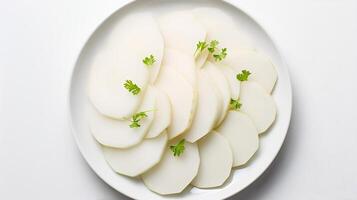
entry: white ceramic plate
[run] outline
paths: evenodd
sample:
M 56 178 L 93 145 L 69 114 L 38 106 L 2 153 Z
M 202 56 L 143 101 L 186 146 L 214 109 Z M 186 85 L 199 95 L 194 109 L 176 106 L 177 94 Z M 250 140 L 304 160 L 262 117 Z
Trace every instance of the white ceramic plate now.
M 198 199 L 213 200 L 226 198 L 242 190 L 253 182 L 267 169 L 278 153 L 282 145 L 286 135 L 289 124 L 292 105 L 292 92 L 287 67 L 276 47 L 271 39 L 258 23 L 237 7 L 235 2 L 229 0 L 225 1 L 211 0 L 182 0 L 178 1 L 160 0 L 153 0 L 137 1 L 127 0 L 117 11 L 106 19 L 101 24 L 93 33 L 84 46 L 78 57 L 74 67 L 69 89 L 69 110 L 74 136 L 81 152 L 88 163 L 95 172 L 108 184 L 120 192 L 132 198 L 145 200 L 156 199 Z M 219 188 L 206 190 L 194 188 L 187 188 L 182 194 L 170 196 L 161 196 L 152 192 L 145 187 L 141 180 L 129 178 L 116 174 L 109 166 L 104 159 L 100 147 L 92 137 L 88 127 L 87 113 L 91 108 L 87 96 L 87 82 L 89 67 L 92 57 L 101 47 L 101 43 L 105 40 L 106 34 L 110 31 L 113 24 L 124 15 L 129 12 L 142 10 L 151 11 L 156 14 L 158 13 L 169 12 L 175 9 L 188 9 L 201 6 L 210 6 L 222 9 L 234 17 L 237 23 L 241 26 L 242 30 L 252 38 L 257 49 L 269 55 L 272 59 L 277 68 L 278 74 L 278 81 L 273 94 L 278 110 L 277 118 L 275 123 L 270 129 L 268 133 L 261 136 L 259 151 L 247 167 L 237 170 L 233 170 L 232 175 L 225 185 Z

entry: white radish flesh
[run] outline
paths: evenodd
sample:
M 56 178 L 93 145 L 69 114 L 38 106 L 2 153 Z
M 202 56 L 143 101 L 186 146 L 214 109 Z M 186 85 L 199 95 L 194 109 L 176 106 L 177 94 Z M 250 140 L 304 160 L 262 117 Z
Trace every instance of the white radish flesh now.
M 149 131 L 145 137 L 148 138 L 152 138 L 156 137 L 168 127 L 171 121 L 171 107 L 170 102 L 166 94 L 160 90 L 156 88 L 156 97 L 157 95 L 156 102 L 156 108 L 154 114 L 154 119 L 150 127 Z
M 172 151 L 167 147 L 162 159 L 157 165 L 147 172 L 142 175 L 143 182 L 149 189 L 159 194 L 165 195 L 172 194 L 176 194 L 182 192 L 191 182 L 197 174 L 199 166 L 200 160 L 197 144 L 193 144 L 186 142 L 184 152 L 179 156 L 174 156 Z M 175 142 L 170 144 L 176 144 Z
M 139 13 L 131 14 L 120 20 L 118 24 L 114 28 L 109 37 L 108 43 L 113 49 L 118 51 L 116 56 L 121 57 L 125 57 L 129 55 L 135 56 L 135 59 L 143 63 L 143 59 L 151 55 L 155 56 L 155 62 L 149 67 L 145 66 L 150 72 L 150 82 L 153 83 L 156 79 L 159 73 L 164 49 L 164 40 L 160 31 L 159 25 L 154 17 L 149 13 L 143 12 Z M 126 69 L 130 69 L 132 67 L 126 63 L 122 63 L 120 64 L 125 65 Z
M 124 58 L 117 57 L 109 50 L 95 56 L 91 68 L 89 84 L 89 98 L 96 109 L 102 114 L 114 118 L 120 119 L 131 116 L 138 108 L 141 102 L 149 80 L 149 73 L 141 61 L 137 60 L 131 56 Z M 130 80 L 138 86 L 141 90 L 139 94 L 135 95 L 129 92 L 124 86 L 125 80 Z M 125 70 L 125 66 L 131 66 Z M 123 63 L 126 64 L 124 67 Z
M 243 165 L 247 163 L 259 148 L 259 140 L 258 133 L 251 119 L 245 114 L 241 112 L 237 111 L 229 111 L 225 119 L 221 125 L 216 131 L 221 134 L 227 139 L 229 143 L 233 153 L 233 165 L 234 167 Z
M 163 62 L 163 66 L 172 67 L 183 76 L 186 80 L 190 82 L 191 85 L 195 88 L 197 84 L 197 79 L 195 63 L 194 57 L 184 53 L 178 50 L 167 48 L 164 55 Z
M 207 34 L 206 41 L 216 40 L 220 42 L 219 47 L 222 48 L 227 48 L 229 53 L 231 48 L 252 48 L 252 44 L 248 37 L 243 32 L 239 30 L 238 24 L 228 15 L 222 10 L 210 7 L 203 7 L 201 8 L 197 8 L 192 11 L 196 17 L 198 21 L 202 23 L 206 30 Z
M 171 48 L 177 49 L 191 56 L 194 56 L 196 48 L 196 44 L 200 41 L 205 41 L 206 35 L 206 31 L 202 24 L 198 22 L 192 13 L 187 11 L 176 11 L 160 17 L 158 21 L 159 21 L 160 28 L 165 41 L 165 46 Z
M 277 71 L 270 58 L 262 54 L 255 51 L 249 50 L 233 50 L 222 62 L 226 64 L 234 69 L 236 73 L 241 73 L 242 70 L 247 70 L 251 72 L 251 74 L 248 80 L 255 81 L 265 88 L 269 94 L 273 89 L 277 79 Z
M 267 93 L 265 89 L 256 82 L 249 81 L 245 81 L 241 83 L 241 90 L 240 101 L 242 105 L 241 107 L 241 111 L 247 114 L 251 118 L 257 129 L 259 133 L 263 133 L 271 126 L 274 121 L 276 117 L 276 106 L 274 100 L 271 95 Z
M 198 74 L 198 98 L 197 109 L 190 128 L 185 132 L 185 136 L 186 140 L 192 143 L 196 141 L 207 134 L 208 132 L 212 130 L 221 116 L 222 100 L 219 95 L 220 95 L 218 89 L 209 76 L 208 71 L 203 67 Z
M 222 100 L 221 107 L 221 114 L 216 125 L 218 125 L 222 122 L 225 117 L 229 107 L 231 96 L 230 86 L 226 78 L 226 77 L 220 67 L 208 61 L 207 61 L 204 67 L 208 72 L 214 84 L 215 84 L 219 91 L 219 95 L 220 95 Z
M 90 128 L 93 135 L 98 142 L 105 146 L 113 147 L 118 148 L 128 148 L 140 143 L 145 136 L 149 129 L 154 117 L 154 111 L 147 112 L 147 117 L 146 117 L 139 121 L 140 127 L 132 128 L 129 125 L 132 123 L 128 120 L 115 120 L 104 116 L 98 113 L 93 111 L 91 114 L 90 123 Z M 139 112 L 151 110 L 155 110 L 155 106 L 156 96 L 154 91 L 149 87 L 145 95 L 143 102 L 138 111 Z
M 214 131 L 212 131 L 205 137 L 198 141 L 198 145 L 200 157 L 200 166 L 197 175 L 191 184 L 197 187 L 202 188 L 209 188 L 221 186 L 226 180 L 230 174 L 233 162 L 233 156 L 232 151 L 230 145 L 225 137 Z
M 160 74 L 156 83 L 156 86 L 168 95 L 171 105 L 171 112 L 172 110 L 171 118 L 171 122 L 167 129 L 169 140 L 181 134 L 191 125 L 192 119 L 197 101 L 196 92 L 189 82 L 179 73 L 170 66 L 162 66 Z
M 128 176 L 133 177 L 140 175 L 150 169 L 160 161 L 166 147 L 167 141 L 167 136 L 165 132 L 155 138 L 149 139 L 144 140 L 139 144 L 130 148 L 122 149 L 102 146 L 104 156 L 106 160 L 113 170 L 118 173 Z
M 236 74 L 230 67 L 222 65 L 219 65 L 219 66 L 224 74 L 227 80 L 230 87 L 231 98 L 235 100 L 239 98 L 240 92 L 240 81 L 237 80 L 236 76 L 237 72 Z

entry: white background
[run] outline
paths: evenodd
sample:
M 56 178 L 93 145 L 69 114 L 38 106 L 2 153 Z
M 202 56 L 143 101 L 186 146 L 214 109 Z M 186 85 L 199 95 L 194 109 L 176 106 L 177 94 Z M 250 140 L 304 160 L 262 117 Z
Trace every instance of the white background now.
M 0 199 L 9 200 L 15 199 L 58 200 L 63 199 L 108 200 L 127 199 L 109 187 L 94 174 L 80 155 L 70 132 L 66 109 L 66 90 L 73 61 L 85 40 L 101 20 L 110 14 L 121 4 L 120 0 L 31 0 L 0 0 Z M 292 81 L 294 98 L 292 119 L 287 139 L 278 157 L 266 173 L 250 187 L 231 199 L 254 200 L 298 200 L 302 199 L 325 200 L 357 200 L 357 1 L 338 0 L 242 0 L 238 4 L 264 27 L 273 37 L 284 54 L 289 66 Z

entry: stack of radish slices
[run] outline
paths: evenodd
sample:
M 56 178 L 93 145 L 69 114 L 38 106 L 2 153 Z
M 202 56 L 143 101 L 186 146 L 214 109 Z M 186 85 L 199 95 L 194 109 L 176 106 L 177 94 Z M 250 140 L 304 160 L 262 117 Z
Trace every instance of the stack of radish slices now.
M 89 98 L 96 111 L 91 114 L 89 124 L 93 136 L 102 146 L 104 157 L 113 170 L 117 173 L 131 177 L 140 177 L 150 190 L 162 195 L 181 193 L 189 184 L 201 188 L 211 188 L 220 186 L 226 181 L 234 167 L 243 166 L 251 159 L 259 147 L 259 135 L 267 130 L 276 118 L 276 107 L 271 94 L 277 79 L 277 72 L 270 59 L 254 49 L 250 42 L 245 38 L 230 16 L 215 8 L 197 8 L 193 10 L 178 11 L 156 17 L 149 13 L 137 13 L 126 15 L 115 25 L 103 44 L 103 49 L 93 57 L 89 85 Z

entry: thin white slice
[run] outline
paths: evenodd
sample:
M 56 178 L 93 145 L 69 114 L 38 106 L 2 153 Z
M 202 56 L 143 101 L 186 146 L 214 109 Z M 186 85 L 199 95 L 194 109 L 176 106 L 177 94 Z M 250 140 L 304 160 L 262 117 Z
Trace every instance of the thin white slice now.
M 245 114 L 241 112 L 237 111 L 229 111 L 225 119 L 221 125 L 216 131 L 221 134 L 227 139 L 229 143 L 233 153 L 233 165 L 234 167 L 243 165 L 247 163 L 259 148 L 259 140 L 258 133 L 251 119 Z
M 196 92 L 189 82 L 179 73 L 171 67 L 166 65 L 162 66 L 160 74 L 156 83 L 156 86 L 168 95 L 171 105 L 171 112 L 172 110 L 171 118 L 171 122 L 167 129 L 169 140 L 183 133 L 191 124 L 193 115 L 195 110 L 197 99 L 195 94 Z
M 201 68 L 205 63 L 209 55 L 209 51 L 206 49 L 204 50 L 195 57 L 196 65 L 197 68 Z
M 167 136 L 165 132 L 155 138 L 149 139 L 144 140 L 139 144 L 130 148 L 122 149 L 102 146 L 104 156 L 106 160 L 113 170 L 117 173 L 132 177 L 135 177 L 142 174 L 151 168 L 155 165 L 160 161 L 166 147 L 167 141 Z
M 157 165 L 147 172 L 142 175 L 143 182 L 149 189 L 159 194 L 165 195 L 172 194 L 176 194 L 182 192 L 191 182 L 197 174 L 199 166 L 200 160 L 197 144 L 193 144 L 186 142 L 184 152 L 179 156 L 174 156 L 172 151 L 167 147 L 162 159 Z
M 214 84 L 215 84 L 219 91 L 219 95 L 220 95 L 222 100 L 221 107 L 221 113 L 216 125 L 218 125 L 222 122 L 225 117 L 229 107 L 231 96 L 231 91 L 230 86 L 225 75 L 220 67 L 208 61 L 207 61 L 204 67 L 208 72 Z
M 166 48 L 163 60 L 163 66 L 172 67 L 178 72 L 185 78 L 189 81 L 190 84 L 195 88 L 197 83 L 197 79 L 195 63 L 194 57 L 175 49 Z
M 132 123 L 128 120 L 116 120 L 105 116 L 93 111 L 90 117 L 90 128 L 93 135 L 98 142 L 105 146 L 113 147 L 118 148 L 128 148 L 133 146 L 137 144 L 142 141 L 149 129 L 154 117 L 154 111 L 150 112 L 147 112 L 147 117 L 141 120 L 139 124 L 142 126 L 135 128 L 128 127 Z M 143 102 L 138 111 L 138 112 L 151 110 L 155 110 L 155 106 L 156 96 L 154 91 L 149 87 L 145 95 Z
M 143 64 L 143 59 L 148 56 L 153 55 L 155 58 L 155 63 L 149 67 L 145 66 L 151 73 L 150 82 L 153 83 L 156 79 L 159 73 L 164 49 L 164 40 L 160 31 L 159 25 L 152 15 L 152 14 L 145 12 L 129 14 L 119 21 L 117 25 L 115 25 L 111 33 L 108 37 L 107 44 L 116 52 L 116 56 L 121 57 L 126 57 L 129 55 L 133 55 L 135 59 L 139 61 Z M 120 63 L 127 69 L 132 67 L 126 63 Z
M 148 138 L 152 138 L 156 137 L 168 127 L 171 121 L 171 107 L 170 102 L 168 97 L 165 93 L 158 89 L 156 89 L 156 98 L 157 96 L 156 103 L 156 108 L 154 114 L 154 119 L 150 127 L 149 131 L 145 137 Z
M 209 41 L 214 40 L 218 40 L 220 44 L 219 47 L 228 49 L 228 54 L 230 53 L 230 49 L 235 48 L 251 48 L 253 47 L 252 43 L 248 37 L 241 31 L 239 26 L 233 19 L 233 18 L 228 15 L 223 11 L 219 9 L 210 7 L 203 7 L 199 8 L 193 9 L 193 13 L 196 17 L 198 21 L 202 23 L 206 30 L 207 34 L 206 40 Z
M 131 56 L 124 58 L 120 58 L 115 56 L 114 52 L 107 50 L 95 56 L 92 63 L 89 84 L 89 98 L 96 109 L 102 114 L 114 118 L 120 119 L 131 116 L 138 108 L 141 102 L 149 80 L 149 72 L 140 60 L 136 60 Z M 141 88 L 141 92 L 135 96 L 127 90 L 123 85 L 127 80 L 130 80 Z M 125 66 L 122 64 L 125 63 Z
M 273 89 L 277 79 L 277 72 L 275 67 L 272 63 L 271 59 L 265 55 L 252 50 L 233 50 L 222 62 L 233 68 L 236 73 L 240 73 L 243 70 L 247 70 L 251 72 L 251 75 L 249 76 L 249 80 L 255 81 L 265 88 L 269 94 Z
M 265 89 L 257 83 L 252 81 L 245 81 L 241 83 L 241 89 L 240 100 L 242 104 L 241 111 L 247 114 L 251 118 L 257 129 L 259 133 L 263 133 L 271 126 L 274 121 L 276 117 L 276 106 L 274 100 L 271 95 L 267 93 Z
M 197 187 L 202 188 L 208 188 L 217 187 L 223 184 L 229 176 L 230 174 L 233 162 L 233 155 L 231 150 L 230 145 L 225 137 L 214 131 L 212 131 L 205 137 L 198 141 L 198 145 L 200 157 L 200 166 L 197 175 L 191 184 Z
M 200 41 L 205 41 L 206 35 L 206 31 L 202 24 L 197 21 L 195 17 L 191 12 L 185 11 L 177 11 L 175 12 L 170 12 L 170 13 L 160 17 L 158 21 L 159 21 L 160 28 L 165 41 L 165 47 L 177 49 L 191 56 L 194 56 L 196 48 L 196 44 Z
M 217 87 L 210 78 L 208 73 L 206 69 L 202 68 L 198 74 L 198 96 L 197 109 L 190 128 L 185 132 L 185 139 L 190 142 L 193 143 L 207 134 L 212 130 L 221 116 L 222 100 L 219 95 L 220 95 Z
M 219 65 L 220 68 L 224 74 L 227 80 L 230 87 L 231 98 L 236 100 L 237 99 L 239 98 L 240 92 L 240 81 L 237 80 L 236 75 L 238 73 L 236 73 L 229 67 L 225 65 Z

